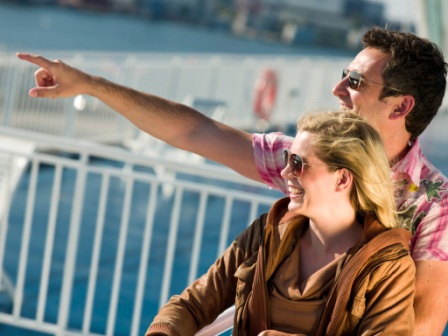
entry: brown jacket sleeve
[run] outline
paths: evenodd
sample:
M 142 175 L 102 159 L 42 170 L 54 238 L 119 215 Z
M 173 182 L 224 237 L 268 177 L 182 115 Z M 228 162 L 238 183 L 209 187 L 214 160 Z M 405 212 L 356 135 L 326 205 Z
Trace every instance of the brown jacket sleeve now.
M 240 265 L 258 251 L 260 232 L 260 218 L 238 236 L 237 238 L 218 260 L 209 268 L 208 272 L 198 279 L 191 285 L 180 295 L 173 296 L 169 301 L 159 312 L 147 330 L 146 335 L 163 335 L 184 336 L 193 335 L 199 330 L 214 321 L 216 317 L 235 302 L 235 298 L 237 278 L 234 275 Z

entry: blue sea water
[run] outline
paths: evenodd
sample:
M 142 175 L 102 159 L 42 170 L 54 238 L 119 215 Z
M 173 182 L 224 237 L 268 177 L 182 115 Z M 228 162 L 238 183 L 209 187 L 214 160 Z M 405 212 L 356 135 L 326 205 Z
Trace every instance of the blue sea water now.
M 88 51 L 98 51 L 129 52 L 133 51 L 154 52 L 230 53 L 287 55 L 308 54 L 326 55 L 330 57 L 334 55 L 352 55 L 353 51 L 332 50 L 320 48 L 304 47 L 291 47 L 272 42 L 264 42 L 235 37 L 222 30 L 211 30 L 200 27 L 194 27 L 178 23 L 158 21 L 154 22 L 144 19 L 122 14 L 113 14 L 101 12 L 83 12 L 75 9 L 51 7 L 16 5 L 0 2 L 0 52 L 13 53 L 17 51 L 32 52 L 83 50 Z M 39 335 L 35 333 L 19 331 L 2 325 L 0 335 Z M 433 159 L 436 164 L 444 173 L 448 175 L 448 159 L 438 156 Z M 48 171 L 43 178 L 51 178 L 52 173 Z M 20 200 L 14 206 L 21 207 Z M 59 287 L 52 290 L 58 291 Z M 448 331 L 443 334 L 448 335 Z
M 172 22 L 156 21 L 126 14 L 99 12 L 90 12 L 64 7 L 51 7 L 15 5 L 0 2 L 0 50 L 12 52 L 18 51 L 65 50 L 103 51 L 182 52 L 236 53 L 261 54 L 277 54 L 288 55 L 325 53 L 327 54 L 350 55 L 354 52 L 313 47 L 291 47 L 275 42 L 265 42 L 235 37 L 226 31 Z

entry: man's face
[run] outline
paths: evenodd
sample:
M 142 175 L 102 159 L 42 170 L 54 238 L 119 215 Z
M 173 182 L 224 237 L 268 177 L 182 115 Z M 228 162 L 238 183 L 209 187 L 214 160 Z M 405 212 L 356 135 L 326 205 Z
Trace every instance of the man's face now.
M 383 87 L 375 84 L 384 84 L 382 76 L 382 72 L 391 56 L 372 48 L 366 48 L 359 53 L 347 68 L 350 71 L 356 71 L 361 74 L 363 80 L 357 89 L 350 88 L 349 84 L 349 80 L 347 76 L 338 82 L 333 89 L 333 94 L 339 98 L 340 108 L 344 110 L 352 110 L 356 113 L 362 116 L 381 134 L 394 107 L 395 101 L 389 97 L 380 100 L 379 97 Z

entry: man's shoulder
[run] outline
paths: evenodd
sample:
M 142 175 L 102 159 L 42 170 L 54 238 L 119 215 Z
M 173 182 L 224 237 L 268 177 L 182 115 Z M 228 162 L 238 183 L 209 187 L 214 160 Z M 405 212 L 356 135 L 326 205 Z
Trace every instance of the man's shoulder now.
M 420 180 L 420 186 L 424 186 L 426 193 L 429 197 L 432 196 L 437 199 L 443 199 L 448 198 L 448 178 L 444 175 L 442 171 L 436 167 L 433 163 L 426 159 L 423 163 Z
M 447 188 L 448 190 L 448 179 L 444 174 L 437 166 L 437 164 L 432 161 L 424 154 L 419 142 L 417 140 L 410 152 L 404 159 L 399 170 L 407 174 L 417 188 L 431 188 L 435 187 L 443 197 L 448 197 Z
M 408 162 L 407 172 L 395 172 L 395 180 L 396 186 L 395 193 L 398 209 L 400 212 L 400 219 L 402 222 L 402 226 L 410 230 L 414 234 L 422 221 L 426 222 L 427 227 L 429 221 L 436 226 L 440 225 L 438 217 L 448 209 L 448 179 L 436 166 L 422 154 L 418 158 L 414 156 L 414 160 Z M 430 212 L 431 216 L 427 217 Z
M 419 174 L 417 179 L 411 179 L 407 185 L 402 186 L 408 191 L 404 193 L 409 197 L 409 201 L 419 198 L 423 196 L 426 206 L 442 202 L 448 204 L 448 178 L 437 167 L 424 157 L 422 157 L 417 173 Z

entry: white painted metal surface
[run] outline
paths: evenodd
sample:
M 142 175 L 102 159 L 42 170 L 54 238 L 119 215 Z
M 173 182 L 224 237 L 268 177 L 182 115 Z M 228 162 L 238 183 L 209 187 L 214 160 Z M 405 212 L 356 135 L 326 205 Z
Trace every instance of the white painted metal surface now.
M 125 150 L 82 141 L 74 142 L 68 139 L 0 127 L 0 134 L 26 142 L 33 141 L 37 151 L 19 154 L 29 160 L 26 181 L 21 181 L 16 190 L 7 196 L 14 204 L 20 195 L 27 201 L 19 207 L 12 207 L 3 218 L 1 235 L 3 243 L 0 247 L 0 264 L 13 280 L 14 292 L 11 312 L 0 312 L 0 322 L 58 335 L 141 335 L 143 325 L 147 326 L 152 318 L 150 314 L 145 315 L 150 296 L 158 296 L 154 309 L 165 303 L 169 297 L 204 272 L 213 261 L 239 232 L 261 213 L 266 211 L 276 196 L 262 185 L 249 181 L 226 169 L 211 164 L 183 162 L 174 159 L 137 156 Z M 124 300 L 132 300 L 132 313 L 129 330 L 124 332 L 120 325 L 120 306 Z M 161 287 L 151 288 L 152 255 L 158 255 Z M 95 309 L 97 296 L 107 295 L 108 313 L 100 314 Z M 161 164 L 169 171 L 176 172 L 176 179 L 156 175 L 154 168 Z M 73 307 L 73 295 L 85 295 L 82 308 Z M 135 273 L 134 286 L 131 291 L 123 289 L 131 272 Z M 175 192 L 170 196 L 164 196 L 161 187 L 169 183 Z M 205 230 L 211 230 L 209 221 L 214 222 L 215 241 L 210 241 L 210 234 L 204 236 Z M 16 148 L 2 148 L 0 154 L 18 156 Z M 181 276 L 177 269 L 180 259 L 187 264 L 185 274 Z M 103 331 L 93 328 L 99 318 L 106 320 Z M 107 266 L 104 265 L 104 248 L 110 249 Z M 183 233 L 188 218 L 193 232 Z M 109 277 L 107 294 L 101 277 Z M 18 252 L 16 265 L 11 261 L 13 250 Z M 39 277 L 29 269 L 39 264 Z M 169 218 L 160 220 L 160 210 L 169 214 Z M 108 215 L 112 207 L 119 210 L 114 216 Z M 71 214 L 60 219 L 65 208 Z M 60 230 L 67 230 L 66 236 L 61 238 Z M 117 240 L 111 244 L 108 232 Z M 185 244 L 191 247 L 179 253 Z M 211 262 L 203 262 L 205 253 Z M 60 288 L 59 293 L 51 289 L 56 286 Z M 56 264 L 60 273 L 55 277 Z M 79 288 L 81 281 L 86 290 Z M 131 249 L 134 257 L 128 257 Z M 17 229 L 21 235 L 14 235 Z M 179 284 L 178 278 L 185 278 Z M 146 192 L 138 193 L 143 188 Z

